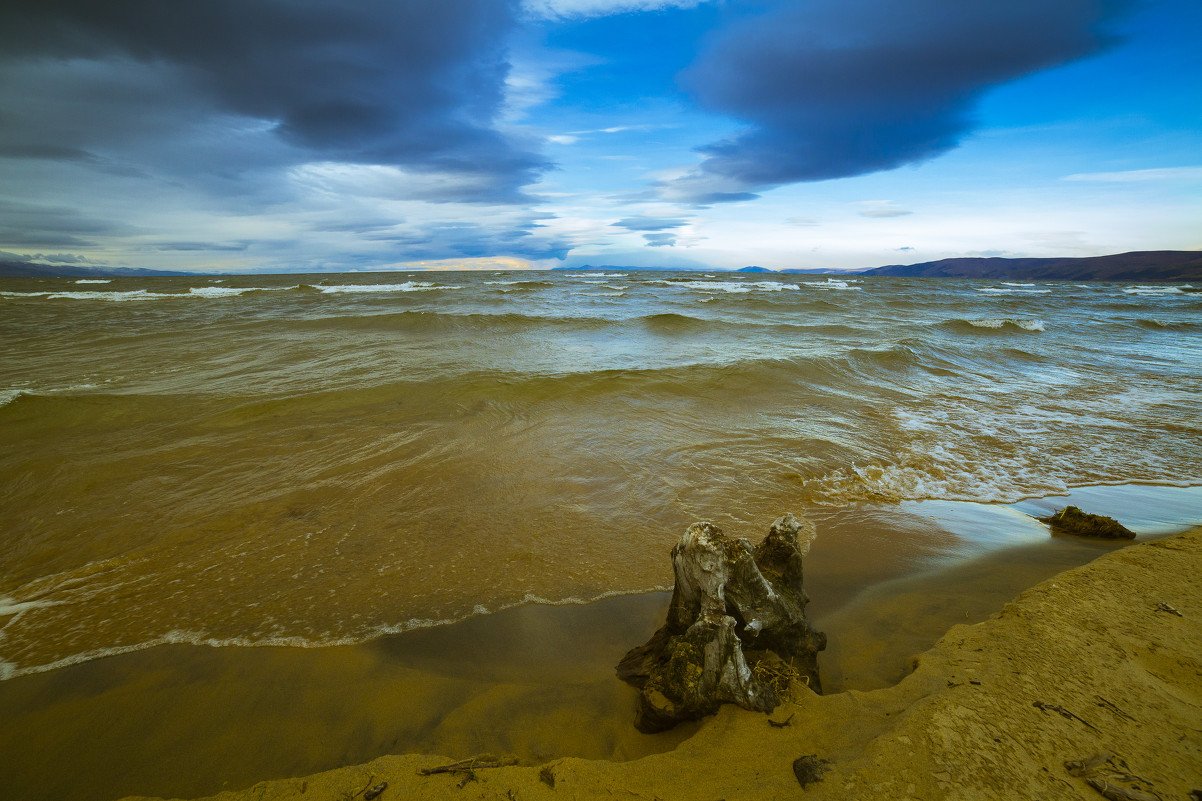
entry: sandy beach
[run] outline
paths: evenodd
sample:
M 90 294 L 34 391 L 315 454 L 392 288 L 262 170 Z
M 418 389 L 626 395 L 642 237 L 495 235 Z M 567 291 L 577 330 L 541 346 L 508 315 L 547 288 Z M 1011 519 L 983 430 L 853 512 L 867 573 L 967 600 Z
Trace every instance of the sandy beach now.
M 812 798 L 1100 798 L 1087 780 L 1105 781 L 1168 798 L 1183 798 L 1202 785 L 1202 604 L 1202 588 L 1196 579 L 1202 560 L 1202 527 L 1188 532 L 1116 550 L 1036 585 L 982 623 L 954 626 L 934 646 L 915 659 L 915 670 L 893 687 L 818 696 L 801 688 L 769 717 L 727 706 L 673 750 L 623 763 L 565 758 L 545 764 L 477 770 L 476 779 L 459 788 L 461 774 L 420 775 L 419 771 L 454 761 L 439 755 L 390 755 L 365 764 L 300 778 L 267 782 L 210 797 L 215 801 L 350 798 L 370 786 L 388 782 L 382 798 L 526 799 L 553 798 L 769 799 L 795 797 L 802 792 L 791 766 L 796 758 L 811 754 L 829 762 L 829 771 L 803 791 Z M 1073 776 L 1064 764 L 1097 756 L 1108 756 L 1083 776 Z M 768 721 L 791 721 L 782 728 Z

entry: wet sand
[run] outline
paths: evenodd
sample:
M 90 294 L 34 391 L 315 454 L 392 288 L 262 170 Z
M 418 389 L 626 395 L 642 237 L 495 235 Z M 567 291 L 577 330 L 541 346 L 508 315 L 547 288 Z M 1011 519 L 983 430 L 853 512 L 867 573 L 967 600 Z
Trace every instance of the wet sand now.
M 342 798 L 377 782 L 388 781 L 385 798 L 523 799 L 632 797 L 776 799 L 800 795 L 791 766 L 794 758 L 811 753 L 829 761 L 831 770 L 804 790 L 806 798 L 919 799 L 1099 798 L 1085 778 L 1070 775 L 1064 763 L 1107 752 L 1115 756 L 1096 776 L 1157 793 L 1163 798 L 1182 798 L 1202 784 L 1202 586 L 1196 580 L 1202 561 L 1202 527 L 1182 534 L 1112 550 L 1087 565 L 1060 573 L 1030 589 L 983 622 L 956 625 L 915 661 L 915 670 L 894 687 L 817 696 L 802 687 L 772 718 L 794 717 L 791 725 L 775 729 L 763 716 L 727 705 L 672 751 L 622 763 L 568 758 L 542 765 L 480 770 L 478 780 L 459 789 L 457 775 L 420 776 L 417 770 L 449 762 L 448 756 L 412 755 L 383 757 L 366 764 L 302 778 L 266 782 L 213 797 L 222 801 Z M 1165 603 L 1181 614 L 1158 610 Z M 1115 778 L 1120 771 L 1140 780 Z
M 689 725 L 659 736 L 642 735 L 632 725 L 636 691 L 615 678 L 614 665 L 629 647 L 645 640 L 662 622 L 670 593 L 656 592 L 567 606 L 525 605 L 461 621 L 354 644 L 321 648 L 164 645 L 0 681 L 0 752 L 15 756 L 0 767 L 0 783 L 27 801 L 89 801 L 130 795 L 197 796 L 248 785 L 263 779 L 302 775 L 367 761 L 392 753 L 437 753 L 463 757 L 486 751 L 512 753 L 529 765 L 564 757 L 623 761 L 674 748 L 696 729 Z M 969 540 L 908 505 L 882 504 L 813 511 L 820 539 L 807 565 L 812 614 L 837 609 L 866 588 L 961 558 Z M 1000 515 L 1010 529 L 1029 518 L 974 504 L 973 536 L 992 530 L 989 517 Z M 670 585 L 671 568 L 666 547 L 657 557 Z M 1032 523 L 1032 536 L 1047 540 L 1046 531 Z
M 691 725 L 650 737 L 632 728 L 635 692 L 614 677 L 613 666 L 629 646 L 642 642 L 662 623 L 668 593 L 650 593 L 573 606 L 526 606 L 362 643 L 329 648 L 162 646 L 0 682 L 0 750 L 13 757 L 0 766 L 0 784 L 25 800 L 115 799 L 129 794 L 192 797 L 368 762 L 389 753 L 439 754 L 454 760 L 483 752 L 513 754 L 526 766 L 569 757 L 606 761 L 634 760 L 679 748 L 701 726 Z M 820 662 L 828 692 L 887 688 L 909 673 L 913 659 L 957 623 L 983 621 L 1025 588 L 1122 546 L 1048 537 L 1046 529 L 1012 507 L 927 502 L 813 511 L 820 534 L 806 565 L 811 617 L 831 640 Z M 1129 503 L 1142 492 L 1165 491 L 1127 487 L 1127 505 L 1149 514 L 1135 523 L 1148 532 L 1188 517 L 1192 502 L 1157 519 L 1151 505 Z M 1030 503 L 1065 503 L 1061 498 Z

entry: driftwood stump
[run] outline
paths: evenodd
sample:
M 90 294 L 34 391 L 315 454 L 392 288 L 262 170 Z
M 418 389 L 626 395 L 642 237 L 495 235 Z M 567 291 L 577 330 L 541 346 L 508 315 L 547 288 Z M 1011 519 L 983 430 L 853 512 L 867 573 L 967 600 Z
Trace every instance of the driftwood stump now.
M 692 524 L 671 552 L 676 584 L 665 624 L 645 644 L 629 651 L 618 665 L 618 676 L 642 690 L 634 724 L 643 732 L 654 732 L 715 712 L 720 703 L 731 702 L 751 710 L 770 711 L 780 702 L 776 688 L 757 677 L 749 664 L 774 656 L 787 663 L 812 690 L 820 692 L 816 654 L 825 648 L 826 636 L 811 629 L 803 611 L 809 600 L 803 588 L 802 559 L 813 536 L 813 527 L 787 514 L 773 522 L 768 535 L 754 551 L 748 539 L 729 539 L 714 525 L 704 522 Z

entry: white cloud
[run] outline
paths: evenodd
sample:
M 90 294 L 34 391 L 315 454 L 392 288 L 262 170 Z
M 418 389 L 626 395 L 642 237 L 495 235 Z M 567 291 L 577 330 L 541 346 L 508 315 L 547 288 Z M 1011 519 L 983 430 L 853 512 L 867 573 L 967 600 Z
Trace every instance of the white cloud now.
M 294 167 L 287 172 L 294 186 L 307 193 L 335 197 L 373 198 L 385 200 L 419 200 L 448 201 L 475 194 L 482 194 L 488 189 L 489 177 L 483 174 L 464 174 L 449 172 L 407 170 L 396 166 L 332 162 L 312 162 Z
M 860 205 L 867 207 L 859 212 L 859 216 L 871 218 L 888 218 L 904 216 L 912 214 L 912 211 L 893 206 L 894 201 L 890 200 L 870 200 L 866 201 L 860 201 Z
M 524 0 L 523 6 L 528 13 L 541 18 L 554 19 L 574 17 L 593 17 L 639 11 L 651 11 L 669 8 L 691 8 L 709 0 Z

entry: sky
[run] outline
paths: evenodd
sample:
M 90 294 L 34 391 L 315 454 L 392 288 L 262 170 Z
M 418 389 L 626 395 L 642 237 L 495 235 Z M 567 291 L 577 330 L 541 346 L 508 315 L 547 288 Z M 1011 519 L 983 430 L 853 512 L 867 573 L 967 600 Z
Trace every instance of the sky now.
M 0 260 L 215 272 L 298 272 L 425 268 L 460 269 L 599 265 L 725 269 L 864 268 L 961 256 L 1091 256 L 1135 250 L 1202 249 L 1202 8 L 1198 0 L 355 0 L 179 0 L 43 0 L 0 8 Z

